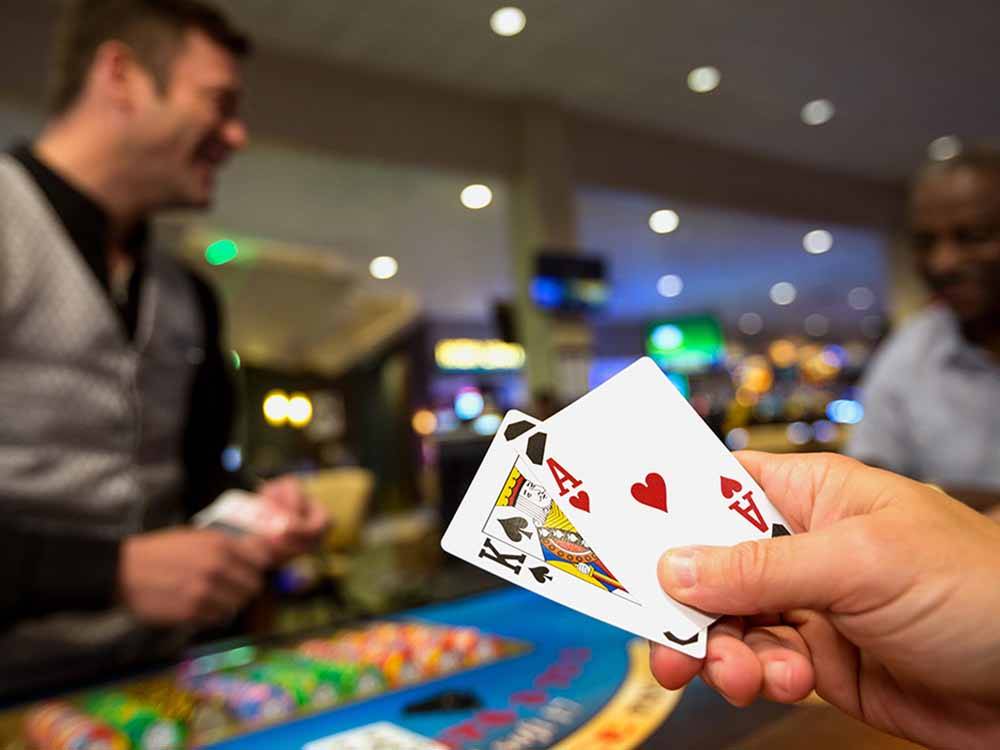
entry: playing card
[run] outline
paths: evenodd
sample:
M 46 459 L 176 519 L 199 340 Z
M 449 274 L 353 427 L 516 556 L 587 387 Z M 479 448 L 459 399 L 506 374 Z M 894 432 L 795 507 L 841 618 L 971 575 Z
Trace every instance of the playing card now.
M 242 490 L 232 489 L 224 492 L 212 503 L 194 516 L 191 521 L 194 526 L 205 528 L 214 528 L 236 534 L 252 533 L 273 535 L 281 533 L 287 525 L 287 518 L 262 502 L 259 496 Z
M 505 417 L 485 457 L 442 540 L 442 548 L 461 559 L 542 596 L 633 633 L 702 659 L 707 638 L 680 612 L 676 603 L 660 595 L 655 606 L 649 606 L 618 578 L 613 564 L 604 559 L 596 537 L 583 537 L 527 467 L 527 461 L 515 453 L 504 436 L 511 424 L 523 423 L 533 428 L 538 422 L 514 410 Z
M 363 726 L 310 742 L 303 746 L 302 750 L 448 750 L 445 745 L 388 722 L 383 721 Z
M 717 438 L 651 359 L 644 357 L 535 428 L 517 424 L 505 441 L 525 457 L 538 479 L 583 536 L 602 539 L 621 579 L 640 600 L 649 604 L 666 597 L 657 581 L 657 561 L 666 549 L 685 545 L 730 545 L 749 539 L 790 533 L 790 528 L 748 473 Z M 683 613 L 700 629 L 717 619 L 712 615 L 682 606 Z

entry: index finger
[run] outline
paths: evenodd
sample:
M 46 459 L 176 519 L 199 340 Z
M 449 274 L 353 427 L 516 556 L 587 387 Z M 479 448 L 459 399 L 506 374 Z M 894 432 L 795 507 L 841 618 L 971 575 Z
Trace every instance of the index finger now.
M 773 454 L 756 451 L 741 451 L 733 454 L 763 489 L 772 503 L 791 524 L 796 531 L 814 530 L 849 517 L 871 513 L 887 502 L 887 490 L 900 482 L 907 483 L 912 481 L 886 471 L 870 467 L 852 458 L 832 453 L 790 454 Z
M 247 534 L 233 540 L 233 544 L 229 548 L 232 554 L 242 563 L 258 570 L 264 570 L 272 565 L 272 557 L 269 545 L 264 537 L 256 534 Z

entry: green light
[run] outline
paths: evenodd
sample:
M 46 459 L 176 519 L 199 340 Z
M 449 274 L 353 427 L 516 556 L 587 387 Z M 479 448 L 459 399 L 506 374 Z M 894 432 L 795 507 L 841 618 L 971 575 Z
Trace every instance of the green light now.
M 717 320 L 709 316 L 690 316 L 670 320 L 656 321 L 647 328 L 645 345 L 646 353 L 664 369 L 685 374 L 701 372 L 714 366 L 722 361 L 724 353 L 724 341 L 722 331 Z
M 205 258 L 208 263 L 215 266 L 222 265 L 235 259 L 238 254 L 238 248 L 235 242 L 229 239 L 221 239 L 207 246 L 205 253 Z
M 239 370 L 241 366 L 241 358 L 236 350 L 231 350 L 231 352 L 234 368 L 237 370 Z

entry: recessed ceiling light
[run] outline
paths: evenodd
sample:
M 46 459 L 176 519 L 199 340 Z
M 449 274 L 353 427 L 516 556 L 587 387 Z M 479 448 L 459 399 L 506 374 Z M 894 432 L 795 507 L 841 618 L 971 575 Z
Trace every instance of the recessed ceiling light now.
M 375 278 L 381 280 L 389 279 L 396 275 L 398 268 L 398 263 L 395 258 L 388 256 L 378 256 L 371 261 L 369 268 L 371 275 Z
M 853 309 L 861 311 L 871 308 L 875 301 L 874 291 L 864 286 L 852 288 L 848 294 L 848 304 Z
M 489 205 L 492 201 L 492 191 L 488 186 L 480 184 L 473 184 L 465 187 L 460 194 L 460 198 L 462 205 L 469 209 L 476 210 L 481 209 Z
M 954 158 L 960 154 L 962 150 L 962 142 L 956 135 L 946 135 L 933 140 L 928 147 L 928 154 L 931 159 L 938 161 L 944 161 Z
M 805 332 L 811 336 L 817 337 L 825 335 L 829 329 L 829 322 L 826 316 L 819 314 L 812 314 L 807 316 L 804 322 Z
M 661 209 L 653 212 L 650 216 L 649 221 L 649 225 L 652 230 L 659 234 L 665 234 L 675 231 L 679 225 L 679 216 L 675 211 L 667 209 Z
M 747 335 L 755 335 L 761 332 L 763 328 L 763 319 L 759 314 L 752 312 L 747 312 L 740 316 L 738 323 L 739 330 Z
M 711 66 L 701 66 L 690 71 L 687 77 L 687 84 L 690 90 L 697 93 L 706 93 L 711 91 L 718 87 L 721 77 L 720 71 L 716 68 Z
M 775 304 L 783 306 L 791 304 L 795 299 L 797 295 L 797 291 L 794 285 L 788 282 L 778 282 L 771 287 L 770 292 L 770 298 Z
M 493 31 L 498 35 L 506 37 L 510 37 L 519 34 L 526 27 L 526 17 L 523 11 L 519 8 L 511 6 L 512 7 L 503 7 L 495 11 L 490 18 L 490 25 Z
M 664 297 L 670 298 L 678 296 L 683 291 L 683 281 L 679 276 L 672 274 L 661 276 L 657 283 L 657 290 L 660 295 Z
M 827 252 L 833 247 L 833 236 L 829 231 L 821 229 L 809 231 L 803 238 L 803 246 L 806 251 L 811 254 L 822 254 Z
M 834 117 L 835 109 L 833 103 L 826 99 L 818 99 L 809 102 L 802 107 L 801 114 L 801 118 L 804 123 L 808 125 L 823 125 Z

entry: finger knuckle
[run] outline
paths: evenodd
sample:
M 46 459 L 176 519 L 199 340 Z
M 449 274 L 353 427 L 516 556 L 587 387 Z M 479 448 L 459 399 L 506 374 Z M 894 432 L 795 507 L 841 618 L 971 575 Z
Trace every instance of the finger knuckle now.
M 736 545 L 732 550 L 729 561 L 729 568 L 727 572 L 731 579 L 737 581 L 745 588 L 751 588 L 759 583 L 770 562 L 770 558 L 767 546 L 757 541 L 747 541 Z

